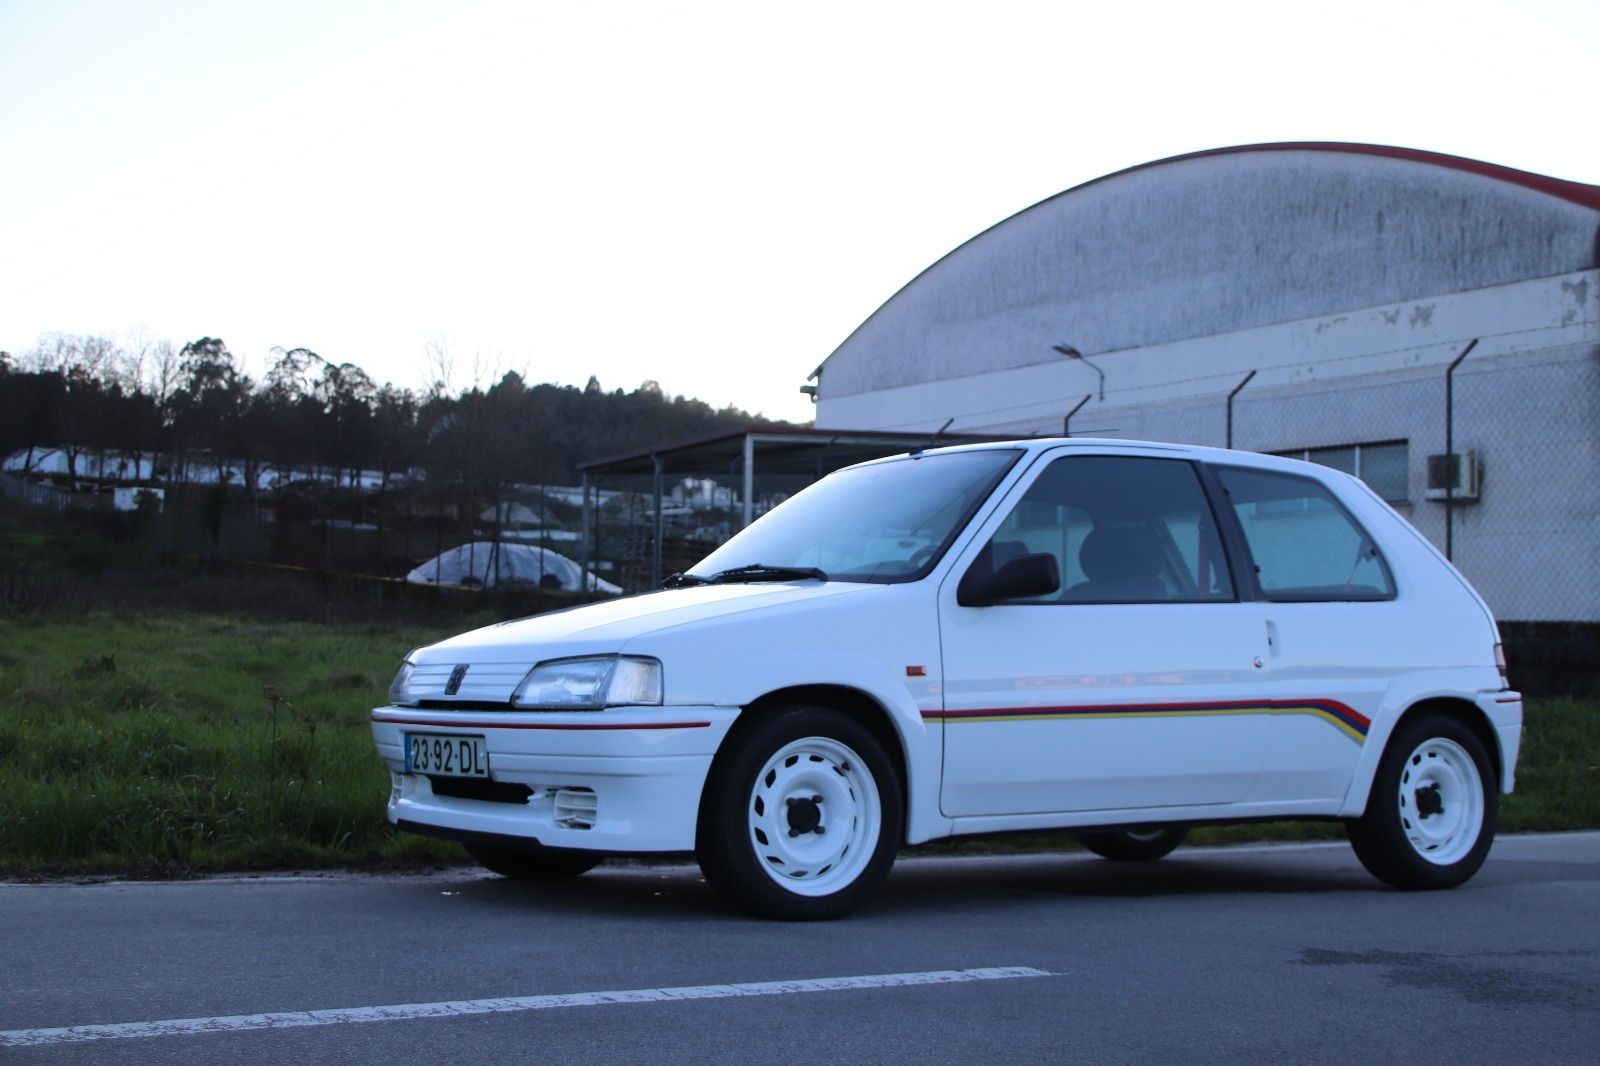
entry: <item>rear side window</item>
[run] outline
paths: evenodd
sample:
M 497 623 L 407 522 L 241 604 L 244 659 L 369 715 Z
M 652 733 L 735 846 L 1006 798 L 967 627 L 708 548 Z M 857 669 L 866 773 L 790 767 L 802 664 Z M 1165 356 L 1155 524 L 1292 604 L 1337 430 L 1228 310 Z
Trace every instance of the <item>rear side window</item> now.
M 1265 471 L 1225 467 L 1216 469 L 1240 525 L 1257 571 L 1257 580 L 1264 599 L 1280 601 L 1334 601 L 1391 599 L 1395 593 L 1391 572 L 1372 540 L 1324 486 L 1310 478 Z

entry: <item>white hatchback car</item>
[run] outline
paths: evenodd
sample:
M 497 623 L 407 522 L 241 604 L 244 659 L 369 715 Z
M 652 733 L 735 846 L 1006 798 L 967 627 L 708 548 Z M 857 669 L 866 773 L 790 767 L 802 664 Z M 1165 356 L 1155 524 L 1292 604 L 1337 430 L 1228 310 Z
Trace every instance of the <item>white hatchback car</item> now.
M 377 749 L 393 773 L 388 818 L 403 829 L 459 840 L 486 868 L 514 878 L 578 875 L 608 855 L 694 851 L 712 886 L 736 906 L 778 918 L 831 918 L 858 906 L 884 877 L 901 846 L 961 834 L 1067 829 L 1107 858 L 1144 861 L 1167 854 L 1194 824 L 1273 818 L 1341 819 L 1364 866 L 1394 886 L 1435 889 L 1461 883 L 1481 866 L 1495 831 L 1498 793 L 1511 791 L 1521 735 L 1521 696 L 1508 690 L 1495 622 L 1483 601 L 1425 539 L 1354 477 L 1294 460 L 1196 447 L 1071 438 L 945 448 L 861 464 L 829 475 L 764 516 L 661 591 L 495 625 L 412 651 L 371 723 Z

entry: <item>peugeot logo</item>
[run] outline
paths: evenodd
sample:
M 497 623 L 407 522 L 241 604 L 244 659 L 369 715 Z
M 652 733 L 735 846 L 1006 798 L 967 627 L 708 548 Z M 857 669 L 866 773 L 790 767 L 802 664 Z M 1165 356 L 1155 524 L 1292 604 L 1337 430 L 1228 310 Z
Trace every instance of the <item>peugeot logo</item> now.
M 454 666 L 444 690 L 446 695 L 455 696 L 458 692 L 469 668 L 468 664 Z

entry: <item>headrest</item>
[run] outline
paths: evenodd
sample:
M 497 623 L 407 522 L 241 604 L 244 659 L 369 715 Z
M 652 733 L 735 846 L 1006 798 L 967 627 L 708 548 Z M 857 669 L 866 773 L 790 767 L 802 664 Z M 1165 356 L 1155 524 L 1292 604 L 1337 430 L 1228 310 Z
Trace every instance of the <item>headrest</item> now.
M 1138 526 L 1096 528 L 1085 537 L 1079 552 L 1079 562 L 1084 575 L 1092 581 L 1113 581 L 1156 576 L 1160 570 L 1159 551 L 1150 531 Z

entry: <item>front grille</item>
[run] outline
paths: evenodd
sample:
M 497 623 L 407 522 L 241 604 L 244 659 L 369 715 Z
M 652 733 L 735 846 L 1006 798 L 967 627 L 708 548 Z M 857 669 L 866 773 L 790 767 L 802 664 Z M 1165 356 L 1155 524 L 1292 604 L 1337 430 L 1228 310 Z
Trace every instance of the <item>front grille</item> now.
M 438 796 L 511 804 L 525 804 L 533 792 L 529 786 L 480 778 L 445 777 L 428 775 L 433 793 Z
M 463 702 L 505 703 L 532 667 L 534 663 L 461 663 L 448 661 L 414 665 L 409 686 L 412 697 L 430 700 L 449 698 Z

